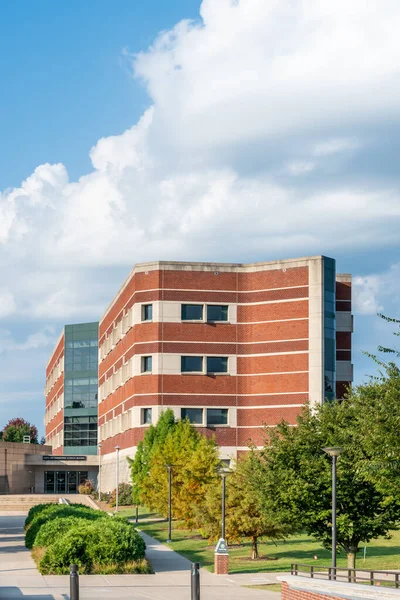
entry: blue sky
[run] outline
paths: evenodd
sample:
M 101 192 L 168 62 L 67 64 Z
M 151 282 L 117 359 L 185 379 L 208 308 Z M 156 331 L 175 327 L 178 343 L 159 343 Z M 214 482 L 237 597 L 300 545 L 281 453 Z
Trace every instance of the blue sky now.
M 294 0 L 150 0 L 145 2 L 95 0 L 62 2 L 12 2 L 2 9 L 0 136 L 0 425 L 13 416 L 25 416 L 43 429 L 43 391 L 45 363 L 64 323 L 97 320 L 135 261 L 158 259 L 250 262 L 319 254 L 336 257 L 338 271 L 354 274 L 355 306 L 354 363 L 358 382 L 374 369 L 362 352 L 391 341 L 391 329 L 376 318 L 377 310 L 397 317 L 400 297 L 399 223 L 400 207 L 398 163 L 400 115 L 399 39 L 400 7 L 391 0 L 316 1 Z

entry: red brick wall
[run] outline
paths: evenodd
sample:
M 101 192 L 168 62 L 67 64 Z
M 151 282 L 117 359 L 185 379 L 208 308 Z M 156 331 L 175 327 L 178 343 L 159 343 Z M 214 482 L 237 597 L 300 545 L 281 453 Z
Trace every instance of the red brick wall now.
M 276 269 L 250 272 L 226 272 L 173 270 L 158 268 L 145 274 L 134 271 L 117 298 L 100 322 L 100 345 L 133 302 L 153 301 L 157 299 L 181 302 L 217 302 L 238 304 L 237 324 L 223 323 L 140 323 L 131 328 L 99 365 L 99 385 L 127 360 L 135 354 L 173 353 L 182 354 L 194 351 L 201 354 L 237 355 L 237 376 L 210 376 L 154 375 L 132 378 L 99 404 L 99 425 L 134 406 L 172 405 L 180 407 L 216 405 L 238 407 L 238 428 L 204 429 L 206 435 L 214 434 L 221 445 L 247 445 L 249 440 L 262 445 L 260 427 L 263 423 L 274 425 L 283 418 L 294 424 L 301 405 L 308 400 L 308 266 L 283 269 L 278 263 Z M 116 443 L 122 448 L 136 445 L 145 432 L 142 426 L 103 441 L 103 450 L 105 454 L 114 450 Z
M 325 594 L 321 594 L 307 591 L 296 590 L 290 588 L 287 582 L 282 582 L 282 591 L 281 596 L 282 600 L 340 600 L 340 597 L 336 596 L 330 596 Z
M 351 311 L 352 305 L 351 303 L 352 299 L 351 279 L 349 277 L 349 281 L 336 281 L 336 309 L 338 312 L 345 311 Z M 352 333 L 338 331 L 336 334 L 336 361 L 352 361 Z M 346 393 L 347 389 L 351 384 L 351 382 L 344 382 L 338 381 L 336 385 L 336 398 L 343 398 Z

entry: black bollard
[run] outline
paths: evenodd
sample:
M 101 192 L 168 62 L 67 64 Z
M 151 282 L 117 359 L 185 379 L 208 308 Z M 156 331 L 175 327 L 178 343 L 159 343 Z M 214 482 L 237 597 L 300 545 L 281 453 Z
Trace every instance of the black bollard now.
M 191 566 L 191 600 L 200 600 L 200 574 L 199 570 L 200 568 L 200 564 L 198 563 L 192 563 Z
M 70 600 L 79 600 L 79 579 L 78 568 L 76 564 L 72 564 L 70 567 Z

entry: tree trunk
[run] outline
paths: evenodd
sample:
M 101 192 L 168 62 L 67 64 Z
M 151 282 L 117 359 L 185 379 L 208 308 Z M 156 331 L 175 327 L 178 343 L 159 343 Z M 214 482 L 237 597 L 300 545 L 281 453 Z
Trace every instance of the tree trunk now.
M 356 549 L 352 548 L 347 552 L 347 568 L 350 569 L 355 569 L 356 567 Z M 355 573 L 351 573 L 351 581 L 356 581 Z
M 257 536 L 252 536 L 252 546 L 251 559 L 254 560 L 259 558 L 258 549 L 258 540 Z
M 355 569 L 356 563 L 356 551 L 353 549 L 352 549 L 347 552 L 347 567 L 350 569 Z

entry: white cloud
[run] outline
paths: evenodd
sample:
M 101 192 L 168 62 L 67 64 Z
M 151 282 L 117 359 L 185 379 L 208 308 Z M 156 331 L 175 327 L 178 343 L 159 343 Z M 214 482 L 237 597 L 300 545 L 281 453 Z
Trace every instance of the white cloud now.
M 400 263 L 395 263 L 388 270 L 381 273 L 355 277 L 353 283 L 354 307 L 356 312 L 363 315 L 374 314 L 389 311 L 386 316 L 395 317 L 399 317 L 400 293 Z
M 327 162 L 340 153 L 342 159 L 362 145 L 353 128 L 387 119 L 400 120 L 400 80 L 397 66 L 400 55 L 400 4 L 394 0 L 348 1 L 309 0 L 204 0 L 201 6 L 202 22 L 181 22 L 172 30 L 161 34 L 150 49 L 133 58 L 134 72 L 148 88 L 152 104 L 137 123 L 120 135 L 100 139 L 90 152 L 93 170 L 76 181 L 70 181 L 64 164 L 42 164 L 17 189 L 5 190 L 0 196 L 0 267 L 9 275 L 8 295 L 4 300 L 7 315 L 14 309 L 11 297 L 15 297 L 19 314 L 36 319 L 78 319 L 80 315 L 98 314 L 116 290 L 106 275 L 95 275 L 99 268 L 127 267 L 138 261 L 156 259 L 263 260 L 279 256 L 373 248 L 398 244 L 400 196 L 397 186 L 354 178 L 315 181 L 319 159 Z
M 310 161 L 294 161 L 287 163 L 286 168 L 289 173 L 294 176 L 303 175 L 309 173 L 315 169 L 315 163 Z
M 8 291 L 2 291 L 0 288 L 0 319 L 7 317 L 13 314 L 16 310 L 16 305 L 14 297 L 12 293 Z

